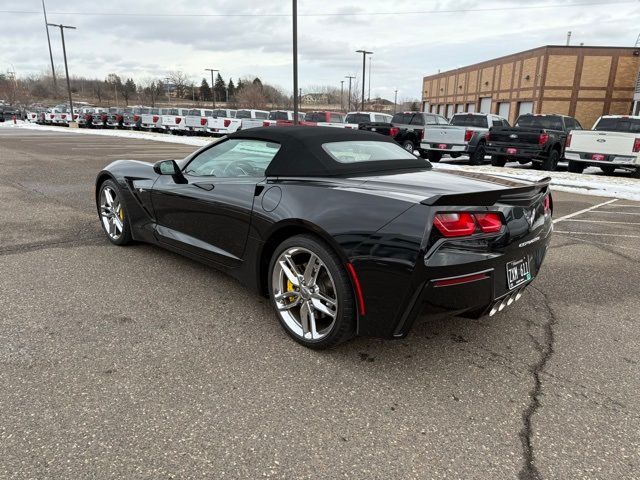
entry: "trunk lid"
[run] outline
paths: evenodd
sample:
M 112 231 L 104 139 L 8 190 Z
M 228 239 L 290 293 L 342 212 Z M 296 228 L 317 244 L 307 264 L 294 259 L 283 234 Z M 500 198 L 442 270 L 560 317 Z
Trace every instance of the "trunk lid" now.
M 441 126 L 437 127 L 425 128 L 423 141 L 424 143 L 441 144 L 464 144 L 465 132 L 470 128 L 459 126 Z
M 628 155 L 632 154 L 634 142 L 636 138 L 640 137 L 640 133 L 636 134 L 632 133 L 601 131 L 578 130 L 571 132 L 571 142 L 570 146 L 567 150 L 575 152 L 582 152 L 608 154 Z
M 538 145 L 540 136 L 541 134 L 546 132 L 546 129 L 536 128 L 514 127 L 494 127 L 490 129 L 490 144 L 503 143 L 511 145 Z

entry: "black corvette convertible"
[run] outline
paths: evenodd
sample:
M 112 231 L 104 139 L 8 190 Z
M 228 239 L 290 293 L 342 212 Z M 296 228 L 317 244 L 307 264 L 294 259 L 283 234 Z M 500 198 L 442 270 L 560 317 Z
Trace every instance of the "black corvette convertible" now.
M 547 178 L 537 183 L 516 182 L 473 173 L 447 173 L 432 170 L 430 163 L 404 150 L 392 140 L 376 133 L 326 127 L 269 127 L 237 132 L 180 160 L 164 160 L 153 164 L 130 160 L 115 161 L 98 174 L 96 182 L 96 203 L 102 225 L 110 241 L 118 246 L 137 241 L 153 243 L 219 268 L 269 298 L 285 332 L 307 347 L 326 348 L 357 335 L 404 337 L 421 311 L 433 315 L 458 315 L 473 318 L 497 313 L 517 299 L 539 271 L 547 249 L 552 229 L 552 204 Z

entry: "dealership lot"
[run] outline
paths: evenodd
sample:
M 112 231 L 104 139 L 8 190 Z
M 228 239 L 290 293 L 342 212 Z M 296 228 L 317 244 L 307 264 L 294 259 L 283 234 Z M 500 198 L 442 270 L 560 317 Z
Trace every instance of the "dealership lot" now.
M 267 302 L 224 275 L 189 260 L 151 246 L 112 247 L 101 232 L 93 201 L 93 180 L 100 167 L 117 158 L 152 160 L 182 157 L 197 147 L 162 142 L 56 132 L 0 130 L 0 355 L 1 367 L 0 477 L 17 478 L 253 478 L 265 476 L 276 478 L 636 478 L 640 465 L 640 378 L 639 287 L 640 202 L 555 192 L 556 232 L 542 274 L 519 302 L 494 317 L 478 321 L 456 318 L 435 322 L 421 321 L 408 338 L 398 341 L 358 339 L 329 352 L 312 352 L 292 342 L 279 326 Z

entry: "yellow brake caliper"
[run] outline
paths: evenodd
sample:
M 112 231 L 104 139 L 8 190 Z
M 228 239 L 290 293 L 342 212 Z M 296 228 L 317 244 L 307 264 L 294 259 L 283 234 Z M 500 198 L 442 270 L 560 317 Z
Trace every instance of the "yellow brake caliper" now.
M 291 292 L 294 291 L 294 286 L 290 280 L 288 278 L 287 281 L 287 292 Z M 293 303 L 295 301 L 293 297 L 289 297 L 289 303 Z
M 121 221 L 125 220 L 124 219 L 124 213 L 122 208 L 120 204 L 118 207 L 118 215 Z

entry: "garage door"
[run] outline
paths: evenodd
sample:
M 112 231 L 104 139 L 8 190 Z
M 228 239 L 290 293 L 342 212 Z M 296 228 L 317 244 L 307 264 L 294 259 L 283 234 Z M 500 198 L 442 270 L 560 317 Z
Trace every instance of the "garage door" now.
M 476 105 L 474 104 L 476 103 L 468 103 L 466 107 L 466 112 L 470 112 L 471 113 L 475 112 Z
M 456 107 L 456 113 L 460 113 L 464 112 L 464 104 L 457 104 Z
M 509 119 L 510 107 L 510 102 L 502 102 L 498 104 L 498 115 L 508 120 Z
M 446 116 L 449 120 L 453 115 L 454 111 L 454 105 L 452 104 L 448 104 L 447 107 L 447 112 Z
M 519 105 L 518 115 L 528 114 L 532 114 L 533 112 L 533 102 L 520 102 Z
M 491 99 L 490 97 L 480 98 L 480 113 L 491 113 Z

